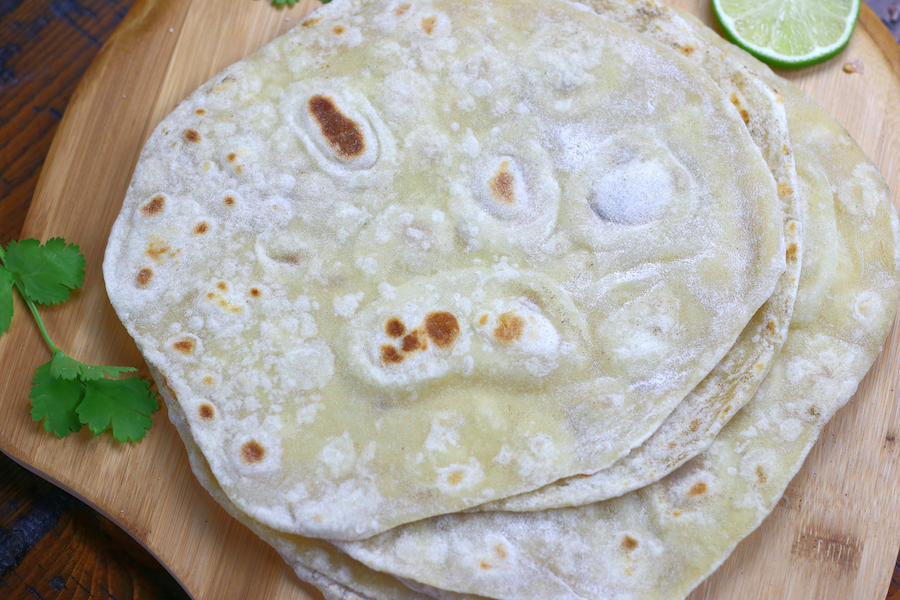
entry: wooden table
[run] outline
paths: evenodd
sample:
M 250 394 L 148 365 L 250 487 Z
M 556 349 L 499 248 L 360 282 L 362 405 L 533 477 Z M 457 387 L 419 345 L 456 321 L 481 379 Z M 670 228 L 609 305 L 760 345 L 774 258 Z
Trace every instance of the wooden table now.
M 0 244 L 5 245 L 20 233 L 52 139 L 67 104 L 91 61 L 135 0 L 0 0 Z M 49 484 L 0 454 L 0 598 L 93 598 L 98 599 L 185 598 L 189 597 L 151 555 L 118 527 L 71 496 Z M 900 3 L 889 0 L 870 0 L 870 4 L 896 38 L 900 40 Z M 896 569 L 887 600 L 900 600 L 900 570 Z

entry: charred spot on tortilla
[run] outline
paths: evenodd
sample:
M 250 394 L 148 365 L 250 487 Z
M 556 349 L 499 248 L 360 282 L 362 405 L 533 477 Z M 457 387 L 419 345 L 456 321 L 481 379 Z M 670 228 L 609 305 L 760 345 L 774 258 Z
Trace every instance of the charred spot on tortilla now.
M 689 489 L 688 494 L 689 497 L 697 497 L 705 495 L 708 491 L 708 485 L 704 482 L 701 481 L 696 483 Z
M 140 269 L 136 277 L 137 284 L 142 287 L 148 285 L 151 280 L 153 276 L 153 272 L 151 268 L 147 267 Z
M 198 414 L 200 419 L 206 421 L 212 420 L 215 415 L 215 411 L 213 405 L 206 403 L 204 403 L 199 406 L 198 410 Z
M 430 17 L 423 18 L 420 24 L 424 32 L 429 35 L 433 33 L 437 19 L 436 16 L 428 16 Z
M 184 133 L 184 137 L 186 141 L 193 143 L 198 143 L 201 139 L 201 135 L 194 129 L 187 129 Z
M 525 326 L 525 320 L 514 311 L 510 311 L 501 314 L 498 318 L 498 325 L 493 332 L 496 339 L 503 344 L 511 344 L 521 339 Z
M 404 361 L 405 357 L 397 349 L 394 345 L 388 344 L 381 345 L 381 360 L 386 365 L 398 364 Z
M 347 159 L 357 158 L 365 153 L 366 145 L 363 132 L 359 124 L 342 113 L 332 98 L 318 94 L 311 97 L 308 103 L 308 110 L 310 115 L 318 125 L 322 134 L 338 156 Z
M 510 205 L 517 202 L 514 190 L 514 176 L 510 169 L 510 165 L 509 161 L 502 161 L 498 170 L 491 179 L 489 184 L 492 197 L 500 203 Z
M 401 348 L 404 353 L 408 353 L 421 350 L 426 350 L 428 346 L 426 338 L 424 337 L 424 333 L 419 329 L 415 329 L 403 338 Z
M 453 344 L 458 336 L 460 330 L 458 321 L 452 313 L 445 311 L 436 311 L 427 314 L 425 320 L 425 328 L 428 335 L 435 343 L 439 348 L 445 348 Z
M 155 195 L 148 203 L 141 207 L 141 211 L 143 215 L 148 217 L 157 215 L 162 212 L 165 202 L 165 197 L 161 195 Z
M 174 342 L 173 347 L 174 349 L 183 354 L 190 354 L 194 352 L 195 348 L 195 341 L 190 338 L 185 338 Z
M 259 441 L 251 440 L 241 445 L 240 452 L 241 460 L 248 465 L 253 465 L 262 461 L 266 453 L 265 449 Z
M 385 334 L 392 338 L 401 338 L 406 332 L 406 326 L 400 318 L 396 317 L 392 317 L 385 322 Z

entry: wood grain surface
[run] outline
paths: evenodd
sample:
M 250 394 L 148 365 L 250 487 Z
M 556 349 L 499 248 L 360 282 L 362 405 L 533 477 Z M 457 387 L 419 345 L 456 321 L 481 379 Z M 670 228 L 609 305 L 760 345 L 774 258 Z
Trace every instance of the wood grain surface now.
M 277 12 L 263 2 L 212 0 L 139 0 L 86 74 L 59 128 L 21 235 L 46 238 L 60 235 L 80 242 L 89 262 L 84 289 L 63 306 L 42 310 L 49 329 L 67 352 L 92 363 L 144 365 L 107 303 L 99 270 L 108 229 L 116 215 L 143 140 L 177 102 L 214 73 L 290 27 L 312 3 Z M 0 370 L 9 376 L 0 381 L 0 448 L 98 507 L 159 555 L 197 598 L 302 597 L 316 592 L 299 583 L 277 556 L 215 505 L 189 474 L 184 449 L 162 410 L 154 415 L 154 427 L 143 443 L 121 446 L 105 435 L 95 440 L 86 432 L 56 441 L 28 418 L 26 399 L 32 370 L 48 356 L 23 306 L 18 303 L 12 331 L 0 339 Z M 716 574 L 696 591 L 693 598 L 885 598 L 900 539 L 900 482 L 896 472 L 900 418 L 895 387 L 900 360 L 896 327 L 884 353 L 850 405 L 831 422 L 804 469 L 787 489 L 785 501 L 759 531 L 745 541 Z M 837 116 L 880 167 L 897 195 L 900 50 L 875 15 L 865 8 L 851 46 L 836 60 L 789 76 Z M 866 72 L 849 75 L 840 69 L 849 58 L 862 58 Z M 704 2 L 680 2 L 710 23 Z

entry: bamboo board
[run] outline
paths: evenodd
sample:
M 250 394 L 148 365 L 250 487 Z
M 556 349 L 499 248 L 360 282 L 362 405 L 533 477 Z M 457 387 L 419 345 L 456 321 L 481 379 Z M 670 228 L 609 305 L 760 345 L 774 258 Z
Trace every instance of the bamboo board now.
M 108 304 L 100 270 L 107 234 L 117 214 L 142 144 L 155 125 L 184 97 L 219 70 L 292 27 L 316 2 L 307 0 L 288 10 L 274 10 L 266 0 L 138 0 L 85 76 L 71 102 L 54 141 L 23 231 L 23 237 L 64 237 L 80 244 L 88 263 L 84 287 L 62 306 L 41 309 L 49 331 L 67 353 L 93 364 L 140 364 L 143 376 L 150 377 L 136 349 Z M 219 508 L 192 477 L 183 446 L 162 407 L 147 438 L 135 446 L 118 444 L 108 434 L 94 439 L 87 430 L 58 441 L 30 419 L 27 399 L 33 370 L 50 357 L 24 306 L 17 301 L 13 327 L 0 341 L 0 449 L 38 473 L 72 491 L 118 522 L 153 552 L 197 599 L 320 597 L 316 590 L 298 581 L 277 554 Z M 885 597 L 900 541 L 900 441 L 900 407 L 897 385 L 900 374 L 900 328 L 895 326 L 882 354 L 848 406 L 835 416 L 772 516 L 692 595 L 692 599 L 771 598 L 775 599 L 840 598 L 879 600 Z M 836 60 L 787 76 L 834 114 L 878 165 L 893 190 L 895 207 L 900 201 L 900 49 L 878 19 L 865 5 L 851 44 Z M 681 0 L 677 3 L 711 24 L 708 4 L 701 0 Z M 840 67 L 850 58 L 862 58 L 865 73 L 848 74 Z

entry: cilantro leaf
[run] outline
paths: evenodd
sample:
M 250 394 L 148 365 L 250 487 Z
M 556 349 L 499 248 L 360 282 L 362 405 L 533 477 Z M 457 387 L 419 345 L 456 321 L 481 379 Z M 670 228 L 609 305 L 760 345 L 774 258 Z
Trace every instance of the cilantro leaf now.
M 87 365 L 70 357 L 60 350 L 57 350 L 54 355 L 50 363 L 50 372 L 53 377 L 65 379 L 71 379 L 78 378 L 85 382 L 92 380 L 103 378 L 105 374 L 111 377 L 116 377 L 123 373 L 135 372 L 137 369 L 133 367 L 99 366 Z
M 68 380 L 76 379 L 80 373 L 82 363 L 70 357 L 60 350 L 57 350 L 49 363 L 49 369 L 51 377 Z
M 14 306 L 13 303 L 12 290 L 14 283 L 12 275 L 9 271 L 0 265 L 0 334 L 8 330 L 11 324 Z
M 20 289 L 32 301 L 41 304 L 57 304 L 68 299 L 71 291 L 81 286 L 84 277 L 85 259 L 77 245 L 67 243 L 63 238 L 52 238 L 43 245 L 36 239 L 27 239 L 20 242 L 12 241 L 7 247 L 4 260 L 5 266 L 20 285 Z
M 124 442 L 129 439 L 136 441 L 144 436 L 152 422 L 149 415 L 159 408 L 155 393 L 149 390 L 149 382 L 137 377 L 114 380 L 106 379 L 93 379 L 85 383 L 86 390 L 84 398 L 77 410 L 77 414 L 82 422 L 87 424 L 96 437 L 111 426 L 113 435 L 119 441 Z
M 64 437 L 81 428 L 82 424 L 76 413 L 76 408 L 82 400 L 85 394 L 85 384 L 75 379 L 59 379 L 51 375 L 51 361 L 40 366 L 36 369 L 30 396 L 32 408 L 31 413 L 33 421 L 44 420 L 44 429 L 58 437 Z

